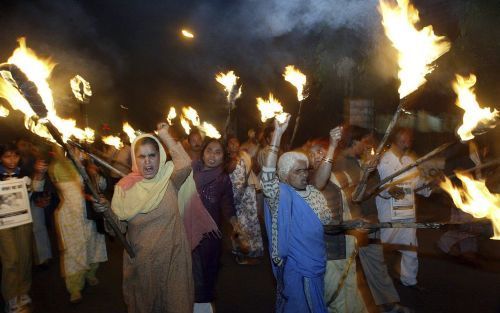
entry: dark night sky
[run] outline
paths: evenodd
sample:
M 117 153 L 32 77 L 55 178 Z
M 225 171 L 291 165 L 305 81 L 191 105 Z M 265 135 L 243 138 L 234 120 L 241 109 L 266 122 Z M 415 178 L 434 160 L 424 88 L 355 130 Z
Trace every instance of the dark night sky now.
M 272 0 L 148 1 L 126 0 L 94 1 L 58 0 L 22 1 L 3 1 L 0 5 L 0 60 L 5 61 L 16 46 L 16 37 L 27 36 L 27 45 L 43 56 L 50 57 L 57 62 L 51 81 L 60 115 L 75 116 L 79 110 L 72 98 L 68 81 L 74 74 L 80 74 L 91 82 L 94 94 L 90 109 L 91 127 L 98 128 L 101 123 L 109 123 L 118 131 L 122 120 L 127 120 L 138 129 L 150 130 L 171 105 L 190 105 L 199 110 L 202 120 L 215 122 L 220 129 L 226 114 L 224 107 L 225 95 L 214 79 L 215 73 L 234 69 L 243 85 L 243 96 L 238 104 L 240 116 L 253 116 L 246 125 L 257 124 L 258 115 L 255 111 L 255 97 L 266 96 L 271 90 L 284 104 L 285 110 L 293 112 L 296 108 L 295 91 L 281 76 L 285 64 L 294 64 L 303 69 L 315 86 L 313 73 L 319 72 L 316 55 L 328 34 L 347 29 L 354 34 L 357 40 L 349 39 L 337 47 L 333 41 L 332 55 L 357 54 L 360 50 L 375 47 L 381 35 L 379 17 L 374 0 L 310 0 Z M 457 10 L 467 1 L 421 0 L 416 3 L 424 18 L 433 23 L 437 32 L 453 39 L 459 36 Z M 393 81 L 394 67 L 382 67 L 390 54 L 390 48 L 383 48 L 389 52 L 373 62 L 380 65 L 378 81 Z M 190 42 L 179 35 L 182 27 L 191 28 L 197 37 Z M 335 100 L 316 98 L 320 101 L 341 102 L 341 98 Z M 128 106 L 129 111 L 120 109 L 120 105 Z M 332 77 L 331 84 L 341 84 Z M 456 3 L 462 3 L 458 9 Z

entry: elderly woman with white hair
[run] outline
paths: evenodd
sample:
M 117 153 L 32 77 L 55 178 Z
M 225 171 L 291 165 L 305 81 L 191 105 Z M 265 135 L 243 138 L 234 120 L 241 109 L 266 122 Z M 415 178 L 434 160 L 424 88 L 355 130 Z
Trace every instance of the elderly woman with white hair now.
M 313 312 L 326 313 L 327 309 L 323 299 L 324 287 L 324 275 L 326 267 L 326 252 L 323 231 L 323 225 L 331 223 L 332 215 L 321 192 L 308 183 L 308 177 L 309 163 L 306 155 L 299 152 L 288 152 L 283 154 L 277 162 L 281 138 L 288 125 L 290 117 L 282 124 L 275 120 L 275 130 L 269 148 L 269 153 L 263 165 L 261 179 L 263 191 L 265 198 L 265 222 L 270 242 L 269 244 L 274 274 L 277 281 L 277 289 L 276 312 L 295 312 L 299 313 Z M 276 176 L 276 162 L 278 166 Z

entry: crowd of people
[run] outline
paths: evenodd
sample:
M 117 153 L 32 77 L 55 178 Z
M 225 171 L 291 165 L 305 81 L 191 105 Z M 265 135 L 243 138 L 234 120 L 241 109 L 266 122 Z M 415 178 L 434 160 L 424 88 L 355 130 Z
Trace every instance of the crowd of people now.
M 418 242 L 415 228 L 387 228 L 368 231 L 356 229 L 358 223 L 395 222 L 416 222 L 415 194 L 428 197 L 436 186 L 416 168 L 403 173 L 384 185 L 381 192 L 358 199 L 353 198 L 354 191 L 364 194 L 381 180 L 417 160 L 412 148 L 413 132 L 406 128 L 398 129 L 379 160 L 372 153 L 377 144 L 377 136 L 372 130 L 352 125 L 337 126 L 324 138 L 310 140 L 300 148 L 288 152 L 281 139 L 288 126 L 290 116 L 282 123 L 277 120 L 257 134 L 253 129 L 248 132 L 248 140 L 242 143 L 234 136 L 227 136 L 224 140 L 207 138 L 195 128 L 183 141 L 167 123 L 158 124 L 156 134 L 142 134 L 129 144 L 123 136 L 124 148 L 102 151 L 111 165 L 125 173 L 124 177 L 101 169 L 83 153 L 75 149 L 73 153 L 83 163 L 92 183 L 103 194 L 99 200 L 93 198 L 74 165 L 57 144 L 43 150 L 25 139 L 0 147 L 0 172 L 2 181 L 26 177 L 32 222 L 14 227 L 0 229 L 0 257 L 2 265 L 2 293 L 6 312 L 30 312 L 32 305 L 30 295 L 32 263 L 41 268 L 48 266 L 56 249 L 51 246 L 48 228 L 56 230 L 62 273 L 71 303 L 82 302 L 82 288 L 99 284 L 96 274 L 100 263 L 107 261 L 106 234 L 113 236 L 117 230 L 124 234 L 136 256 L 123 253 L 123 296 L 129 313 L 178 312 L 215 312 L 215 289 L 224 239 L 231 243 L 231 251 L 237 264 L 248 267 L 270 261 L 276 283 L 275 312 L 344 312 L 349 313 L 368 312 L 358 286 L 358 268 L 362 269 L 373 300 L 381 312 L 412 312 L 402 304 L 384 259 L 384 248 L 390 248 L 401 253 L 399 282 L 405 287 L 422 290 L 418 282 Z M 438 244 L 445 252 L 465 248 L 478 233 L 456 231 L 444 235 Z M 325 233 L 324 225 L 352 225 L 349 232 Z M 101 215 L 106 212 L 118 227 L 113 230 Z M 361 182 L 364 170 L 370 174 L 366 184 Z

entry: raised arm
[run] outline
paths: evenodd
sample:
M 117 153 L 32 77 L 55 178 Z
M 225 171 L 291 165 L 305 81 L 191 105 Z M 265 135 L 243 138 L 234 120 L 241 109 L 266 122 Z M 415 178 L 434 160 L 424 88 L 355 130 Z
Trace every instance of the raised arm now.
M 316 188 L 320 190 L 324 189 L 327 184 L 330 177 L 333 163 L 333 158 L 335 150 L 341 137 L 342 131 L 342 127 L 336 127 L 330 131 L 330 141 L 328 149 L 326 153 L 325 157 L 323 157 L 320 165 L 313 175 L 312 179 L 312 183 Z
M 166 146 L 172 158 L 174 165 L 174 171 L 170 179 L 178 190 L 182 184 L 189 175 L 191 171 L 191 160 L 189 156 L 184 149 L 181 143 L 176 141 L 169 133 L 169 125 L 166 123 L 159 123 L 157 129 L 159 138 Z
M 279 197 L 279 180 L 276 173 L 276 168 L 279 148 L 282 136 L 288 126 L 290 116 L 288 115 L 283 123 L 279 123 L 275 118 L 274 124 L 275 128 L 271 142 L 271 143 L 267 148 L 267 155 L 265 155 L 261 173 L 261 181 L 263 193 L 270 209 L 273 212 L 278 209 Z

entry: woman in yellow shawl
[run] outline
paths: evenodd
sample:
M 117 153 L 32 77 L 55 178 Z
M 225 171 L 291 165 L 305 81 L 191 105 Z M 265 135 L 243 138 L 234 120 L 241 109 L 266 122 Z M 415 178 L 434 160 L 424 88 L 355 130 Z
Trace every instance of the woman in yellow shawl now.
M 187 240 L 181 216 L 179 212 L 177 194 L 181 186 L 191 172 L 190 159 L 180 144 L 171 137 L 166 124 L 159 124 L 158 133 L 161 143 L 155 136 L 148 134 L 138 136 L 132 144 L 132 157 L 133 171 L 116 185 L 111 205 L 112 211 L 120 221 L 123 228 L 127 227 L 127 238 L 137 256 L 132 259 L 124 252 L 123 275 L 123 294 L 129 313 L 192 312 L 194 297 L 191 263 L 191 250 Z M 164 143 L 172 157 L 172 161 L 167 161 Z M 95 209 L 103 211 L 97 203 Z
M 98 285 L 98 280 L 95 275 L 100 263 L 107 261 L 107 255 L 104 235 L 97 232 L 96 222 L 87 218 L 85 208 L 84 187 L 77 171 L 72 162 L 65 157 L 60 147 L 55 146 L 55 157 L 49 168 L 49 173 L 53 182 L 57 188 L 61 201 L 55 213 L 55 219 L 56 223 L 62 262 L 62 275 L 65 279 L 66 288 L 70 294 L 70 302 L 77 303 L 83 299 L 81 293 L 86 283 L 91 286 Z

